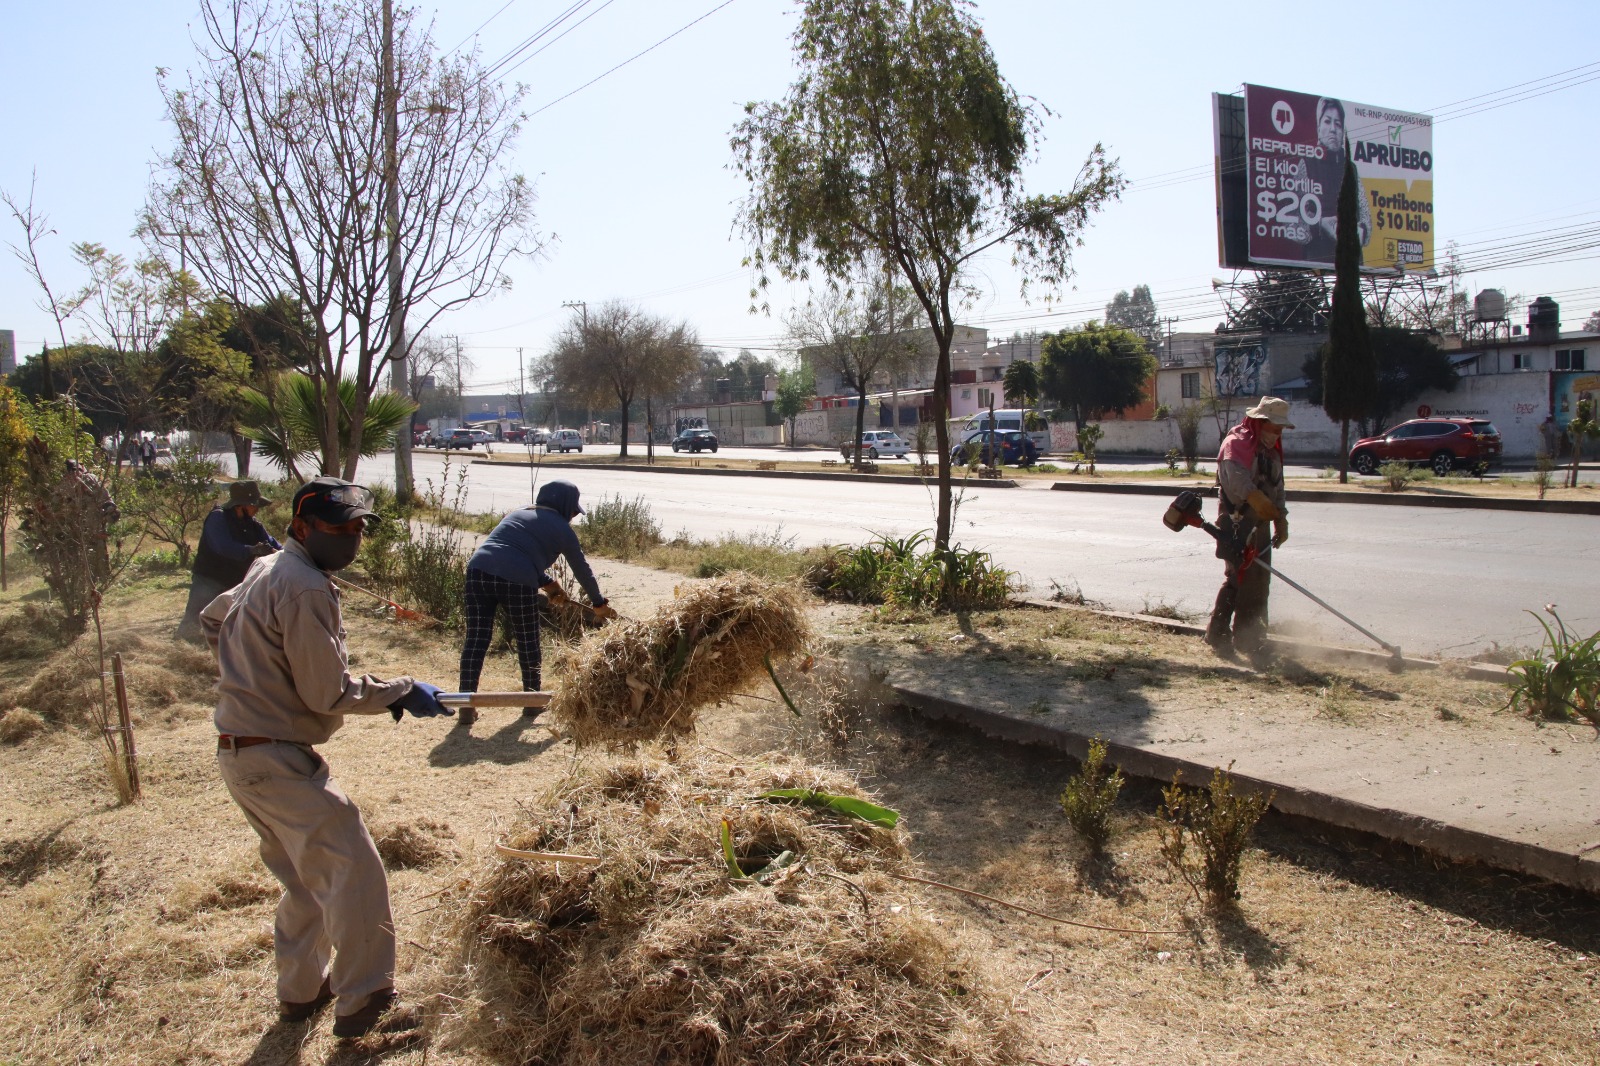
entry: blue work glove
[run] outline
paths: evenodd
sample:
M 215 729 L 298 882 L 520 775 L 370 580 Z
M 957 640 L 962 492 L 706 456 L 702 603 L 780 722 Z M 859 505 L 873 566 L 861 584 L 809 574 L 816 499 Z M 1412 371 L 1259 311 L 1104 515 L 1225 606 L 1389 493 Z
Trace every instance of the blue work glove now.
M 411 690 L 388 707 L 397 723 L 405 711 L 416 717 L 454 716 L 454 709 L 446 707 L 440 703 L 437 697 L 442 690 L 440 687 L 416 680 Z

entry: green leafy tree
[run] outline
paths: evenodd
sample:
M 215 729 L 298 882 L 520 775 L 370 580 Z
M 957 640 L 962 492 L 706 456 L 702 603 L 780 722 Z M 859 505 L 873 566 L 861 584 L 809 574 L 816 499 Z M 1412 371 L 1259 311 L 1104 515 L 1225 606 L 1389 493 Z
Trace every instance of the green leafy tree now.
M 1447 353 L 1441 350 L 1429 335 L 1408 329 L 1369 326 L 1369 337 L 1377 370 L 1377 386 L 1373 409 L 1359 420 L 1375 432 L 1391 424 L 1396 412 L 1407 408 L 1426 391 L 1455 391 L 1460 379 Z M 1323 394 L 1323 353 L 1320 349 L 1305 360 L 1301 370 L 1308 383 L 1308 398 L 1312 404 L 1321 405 Z
M 1573 419 L 1567 425 L 1566 432 L 1573 445 L 1573 451 L 1571 463 L 1566 479 L 1566 488 L 1577 488 L 1584 440 L 1600 439 L 1600 421 L 1596 417 L 1594 402 L 1584 397 L 1577 402 Z
M 1071 415 L 1080 433 L 1088 421 L 1135 406 L 1145 399 L 1147 384 L 1156 369 L 1155 358 L 1147 352 L 1143 341 L 1131 331 L 1117 327 L 1104 327 L 1092 320 L 1081 327 L 1046 336 L 1042 345 L 1042 390 Z
M 1139 336 L 1145 343 L 1149 351 L 1154 352 L 1158 350 L 1163 335 L 1156 304 L 1148 285 L 1138 285 L 1130 292 L 1119 291 L 1105 309 L 1105 325 L 1125 328 Z
M 300 466 L 312 463 L 320 451 L 319 427 L 325 424 L 324 395 L 319 385 L 307 375 L 291 371 L 273 378 L 265 390 L 243 389 L 243 429 L 255 443 L 255 453 L 275 463 L 297 480 L 306 480 Z M 358 435 L 352 422 L 358 388 L 354 380 L 341 380 L 338 391 L 339 405 L 334 417 L 341 451 L 369 458 L 393 446 L 395 434 L 408 420 L 415 406 L 410 400 L 390 392 L 375 393 L 361 411 L 364 422 Z
M 1002 379 L 1003 389 L 1007 402 L 1023 408 L 1035 406 L 1042 392 L 1042 379 L 1038 365 L 1027 359 L 1015 359 L 1007 366 Z
M 780 370 L 776 397 L 773 406 L 774 413 L 786 422 L 788 429 L 788 440 L 790 447 L 795 447 L 795 426 L 797 417 L 808 409 L 815 396 L 815 379 L 809 368 L 803 363 L 796 368 Z
M 1340 483 L 1348 483 L 1350 421 L 1369 416 L 1378 402 L 1378 374 L 1362 298 L 1360 271 L 1362 255 L 1359 233 L 1359 184 L 1347 144 L 1345 170 L 1340 192 L 1336 225 L 1335 278 L 1328 341 L 1323 351 L 1322 407 L 1330 419 L 1341 422 Z
M 953 499 L 949 447 L 950 352 L 961 298 L 972 291 L 966 280 L 973 260 L 1006 245 L 1025 274 L 1053 291 L 1070 275 L 1071 252 L 1092 213 L 1120 191 L 1123 181 L 1101 147 L 1092 149 L 1070 193 L 1025 197 L 1019 175 L 1040 126 L 1032 111 L 1003 78 L 981 29 L 962 4 L 949 0 L 807 0 L 793 41 L 800 74 L 781 101 L 749 104 L 731 139 L 736 166 L 753 188 L 740 217 L 753 249 L 752 262 L 763 282 L 768 269 L 795 279 L 815 264 L 829 277 L 847 278 L 866 264 L 887 261 L 925 314 L 938 351 L 933 394 L 939 468 L 935 546 L 948 563 Z

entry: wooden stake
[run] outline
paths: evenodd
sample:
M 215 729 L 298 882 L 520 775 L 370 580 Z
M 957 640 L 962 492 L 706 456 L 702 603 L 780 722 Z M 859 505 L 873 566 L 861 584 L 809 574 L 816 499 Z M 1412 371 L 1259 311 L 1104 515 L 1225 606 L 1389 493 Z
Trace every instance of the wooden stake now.
M 126 681 L 120 653 L 113 653 L 113 675 L 122 741 L 125 770 L 132 798 L 136 800 L 142 796 L 136 761 L 136 751 L 126 687 Z

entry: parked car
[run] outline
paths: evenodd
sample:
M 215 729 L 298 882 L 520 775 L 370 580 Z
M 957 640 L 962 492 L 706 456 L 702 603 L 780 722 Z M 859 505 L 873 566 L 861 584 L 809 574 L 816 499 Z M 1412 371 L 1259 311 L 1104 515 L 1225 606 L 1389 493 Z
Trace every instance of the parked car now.
M 558 429 L 548 435 L 544 441 L 547 451 L 560 451 L 564 453 L 570 450 L 574 450 L 581 453 L 584 447 L 582 437 L 578 431 L 571 429 Z
M 1026 433 L 1018 430 L 1002 431 L 995 433 L 984 431 L 975 432 L 952 448 L 951 461 L 958 465 L 966 465 L 975 461 L 988 465 L 1000 465 L 1031 466 L 1038 460 L 1040 453 L 1037 446 Z
M 1481 463 L 1496 465 L 1501 460 L 1502 438 L 1492 422 L 1480 419 L 1436 417 L 1410 420 L 1393 427 L 1383 434 L 1358 440 L 1352 448 L 1349 457 L 1350 467 L 1362 474 L 1375 474 L 1383 463 L 1394 461 L 1427 465 L 1439 476 L 1446 476 L 1457 466 L 1474 467 Z
M 451 433 L 445 444 L 447 450 L 453 450 L 459 448 L 471 449 L 478 444 L 483 444 L 486 448 L 493 438 L 488 432 L 480 429 L 462 428 L 455 428 Z
M 700 428 L 683 429 L 671 442 L 673 452 L 686 451 L 698 453 L 704 449 L 715 453 L 719 446 L 719 439 L 712 430 Z
M 522 443 L 526 441 L 528 433 L 527 427 L 513 427 L 504 431 L 503 440 L 507 442 Z
M 884 456 L 905 458 L 910 450 L 910 445 L 892 430 L 864 431 L 860 443 L 860 451 L 863 458 L 876 460 Z M 855 447 L 847 441 L 841 445 L 841 455 L 848 460 L 854 457 Z

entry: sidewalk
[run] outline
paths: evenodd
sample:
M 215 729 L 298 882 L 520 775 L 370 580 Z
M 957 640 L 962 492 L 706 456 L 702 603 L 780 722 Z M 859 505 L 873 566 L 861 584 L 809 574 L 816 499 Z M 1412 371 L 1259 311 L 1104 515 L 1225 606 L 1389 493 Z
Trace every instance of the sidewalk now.
M 1283 812 L 1420 847 L 1447 858 L 1522 872 L 1600 894 L 1600 742 L 1588 725 L 1532 727 L 1509 737 L 1399 723 L 1380 729 L 1353 729 L 1331 721 L 1288 722 L 1241 707 L 1151 706 L 1135 714 L 1115 704 L 1061 706 L 1044 715 L 1027 702 L 1034 690 L 995 670 L 973 670 L 934 656 L 873 656 L 872 664 L 907 705 L 929 718 L 953 720 L 1005 741 L 1048 746 L 1082 759 L 1092 737 L 1106 741 L 1110 760 L 1129 774 L 1169 783 L 1179 769 L 1189 783 L 1204 783 L 1218 766 L 1257 789 L 1275 792 L 1274 806 Z

